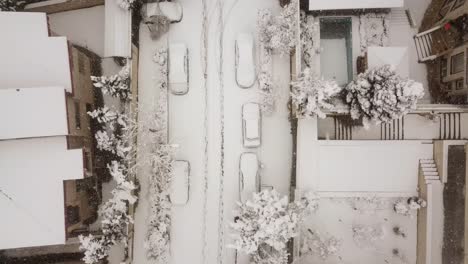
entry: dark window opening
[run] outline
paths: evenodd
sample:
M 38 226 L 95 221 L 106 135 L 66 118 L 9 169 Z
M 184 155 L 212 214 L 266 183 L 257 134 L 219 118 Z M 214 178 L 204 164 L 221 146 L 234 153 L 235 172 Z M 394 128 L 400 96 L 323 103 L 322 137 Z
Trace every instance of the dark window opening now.
M 456 74 L 464 71 L 464 52 L 461 52 L 457 54 L 452 56 L 451 57 L 451 74 Z
M 351 18 L 320 18 L 320 45 L 323 50 L 320 55 L 320 60 L 321 74 L 325 79 L 334 80 L 340 85 L 343 86 L 349 83 L 353 78 L 352 38 L 352 25 Z
M 80 110 L 80 106 L 78 101 L 76 101 L 74 102 L 75 112 L 75 116 L 74 114 L 75 121 L 75 125 L 76 129 L 81 129 L 81 119 Z
M 66 215 L 67 223 L 70 225 L 72 225 L 80 222 L 80 210 L 79 206 L 67 206 L 66 209 Z

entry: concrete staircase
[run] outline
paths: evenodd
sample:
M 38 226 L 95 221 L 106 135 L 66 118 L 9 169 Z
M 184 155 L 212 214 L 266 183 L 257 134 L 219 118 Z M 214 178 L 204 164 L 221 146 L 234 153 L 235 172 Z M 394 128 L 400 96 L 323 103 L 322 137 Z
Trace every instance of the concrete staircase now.
M 432 181 L 436 181 L 441 182 L 441 179 L 436 165 L 434 159 L 421 159 L 420 162 L 420 166 L 421 172 L 427 184 L 428 184 Z

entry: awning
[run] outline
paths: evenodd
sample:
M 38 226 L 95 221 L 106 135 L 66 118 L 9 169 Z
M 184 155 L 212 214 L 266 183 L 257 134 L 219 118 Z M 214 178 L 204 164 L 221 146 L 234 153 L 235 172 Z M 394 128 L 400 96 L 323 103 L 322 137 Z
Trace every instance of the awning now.
M 313 11 L 324 10 L 333 10 L 356 9 L 375 9 L 392 8 L 396 8 L 403 7 L 403 0 L 343 0 L 309 0 L 309 10 Z

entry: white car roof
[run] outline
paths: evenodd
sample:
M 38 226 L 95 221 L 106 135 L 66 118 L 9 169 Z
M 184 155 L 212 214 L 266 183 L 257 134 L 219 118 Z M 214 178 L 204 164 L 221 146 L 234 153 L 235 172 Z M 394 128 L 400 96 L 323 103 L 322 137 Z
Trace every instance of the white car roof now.
M 251 194 L 258 191 L 257 181 L 257 177 L 259 165 L 256 153 L 247 152 L 241 154 L 240 161 L 240 177 L 242 177 L 244 186 L 240 186 L 241 194 L 241 201 L 246 202 L 244 201 L 250 198 Z M 243 182 L 241 181 L 240 185 Z
M 186 44 L 181 43 L 171 44 L 169 47 L 169 73 L 168 71 L 169 77 L 169 83 L 187 83 L 187 74 L 184 68 L 186 66 L 185 59 L 188 52 Z
M 170 199 L 172 204 L 178 205 L 182 205 L 186 204 L 189 198 L 189 182 L 190 166 L 189 161 L 177 160 L 173 162 L 173 173 L 171 183 L 171 188 Z
M 255 77 L 254 52 L 254 41 L 252 35 L 248 33 L 242 33 L 237 36 L 236 42 L 237 48 L 238 64 L 236 68 L 237 72 L 236 75 L 237 81 L 240 86 L 244 88 L 249 87 L 253 85 L 255 81 Z
M 246 119 L 255 120 L 260 118 L 260 109 L 259 104 L 255 103 L 247 103 L 243 105 L 243 119 Z

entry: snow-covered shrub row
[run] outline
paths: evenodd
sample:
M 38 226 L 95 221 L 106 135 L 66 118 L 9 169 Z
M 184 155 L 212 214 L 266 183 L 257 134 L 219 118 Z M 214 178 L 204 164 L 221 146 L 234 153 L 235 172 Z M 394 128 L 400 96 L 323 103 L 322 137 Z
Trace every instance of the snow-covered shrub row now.
M 295 107 L 297 117 L 313 117 L 317 116 L 325 119 L 326 115 L 322 110 L 329 110 L 333 109 L 332 99 L 340 93 L 342 89 L 335 81 L 322 79 L 313 74 L 311 68 L 305 68 L 301 74 L 297 81 L 291 83 L 292 87 L 291 96 L 292 102 Z
M 169 195 L 170 183 L 172 172 L 172 166 L 174 159 L 174 155 L 176 146 L 167 143 L 167 102 L 168 98 L 167 81 L 167 49 L 162 49 L 157 51 L 153 59 L 159 66 L 161 79 L 157 87 L 159 94 L 158 107 L 156 111 L 156 126 L 153 131 L 154 144 L 154 152 L 151 156 L 151 173 L 149 186 L 150 210 L 148 220 L 148 228 L 144 246 L 147 252 L 147 257 L 153 259 L 160 263 L 167 263 L 169 259 L 170 249 L 171 206 Z
M 395 70 L 389 65 L 385 65 L 380 67 L 368 70 L 360 75 L 346 87 L 346 101 L 350 107 L 350 114 L 353 119 L 358 119 L 362 118 L 364 126 L 368 126 L 370 122 L 378 124 L 382 122 L 386 123 L 399 118 L 407 114 L 409 110 L 416 108 L 416 102 L 424 96 L 424 90 L 422 84 L 409 79 L 405 79 L 396 74 Z
M 275 106 L 275 102 L 276 98 L 274 94 L 275 91 L 271 73 L 272 63 L 271 51 L 267 49 L 263 49 L 262 55 L 260 61 L 261 61 L 260 70 L 258 77 L 260 96 L 262 112 L 266 115 L 270 115 L 274 112 Z
M 308 256 L 318 256 L 324 260 L 331 256 L 336 256 L 341 249 L 342 241 L 335 237 L 331 236 L 326 237 L 317 230 L 312 230 L 308 228 L 303 228 L 305 229 L 300 232 L 304 235 L 301 235 L 300 248 L 301 258 Z
M 124 9 L 126 10 L 130 10 L 133 9 L 138 2 L 140 0 L 116 0 L 119 6 Z
M 1 0 L 0 3 L 0 11 L 17 11 L 23 9 L 24 7 L 27 3 L 26 1 L 14 0 Z
M 128 65 L 121 70 L 118 74 L 110 76 L 92 76 L 91 79 L 95 88 L 100 88 L 103 93 L 120 99 L 125 101 L 126 100 L 131 99 L 130 82 L 130 69 Z
M 128 235 L 127 232 L 129 224 L 133 222 L 132 218 L 128 213 L 128 207 L 136 202 L 137 198 L 133 193 L 136 188 L 135 184 L 130 180 L 132 173 L 130 165 L 135 163 L 134 159 L 136 151 L 132 146 L 136 136 L 137 126 L 135 119 L 125 112 L 119 113 L 105 106 L 87 113 L 101 125 L 101 129 L 96 132 L 95 136 L 98 149 L 112 153 L 115 159 L 106 165 L 110 174 L 116 183 L 116 187 L 112 191 L 112 198 L 102 205 L 99 211 L 102 235 L 98 237 L 91 235 L 79 237 L 81 244 L 80 249 L 85 251 L 83 261 L 88 264 L 94 264 L 107 257 L 112 246 L 119 242 L 127 246 Z M 126 66 L 118 75 L 120 77 L 93 77 L 94 85 L 96 88 L 101 89 L 103 93 L 107 93 L 122 100 L 128 112 L 128 101 L 131 97 L 130 95 L 128 69 Z M 118 90 L 112 89 L 113 85 L 108 85 L 111 83 L 118 83 Z M 128 79 L 124 81 L 119 78 Z
M 273 50 L 281 54 L 289 54 L 296 44 L 297 24 L 296 16 L 297 14 L 297 6 L 298 0 L 293 0 L 282 9 L 279 15 L 273 16 L 270 9 L 263 9 L 258 12 L 257 24 L 258 30 L 258 36 L 260 41 L 266 49 Z
M 234 243 L 231 247 L 250 255 L 252 263 L 259 263 L 286 264 L 288 255 L 286 245 L 289 240 L 298 235 L 298 226 L 308 212 L 309 206 L 313 203 L 306 197 L 294 203 L 289 203 L 287 196 L 281 197 L 279 193 L 274 190 L 265 190 L 259 193 L 254 193 L 252 199 L 244 203 L 238 203 L 239 209 L 234 213 L 238 216 L 233 224 L 230 225 L 234 232 Z

